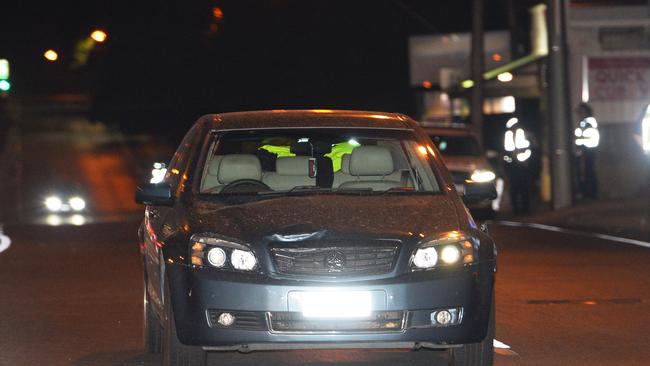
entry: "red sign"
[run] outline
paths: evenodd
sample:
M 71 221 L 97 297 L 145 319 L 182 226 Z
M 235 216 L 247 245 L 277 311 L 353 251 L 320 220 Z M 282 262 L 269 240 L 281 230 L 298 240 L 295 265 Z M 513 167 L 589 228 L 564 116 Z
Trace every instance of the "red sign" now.
M 619 100 L 646 100 L 650 99 L 650 57 L 599 57 L 597 58 L 590 58 L 588 63 L 589 71 L 589 94 L 590 100 L 598 101 Z

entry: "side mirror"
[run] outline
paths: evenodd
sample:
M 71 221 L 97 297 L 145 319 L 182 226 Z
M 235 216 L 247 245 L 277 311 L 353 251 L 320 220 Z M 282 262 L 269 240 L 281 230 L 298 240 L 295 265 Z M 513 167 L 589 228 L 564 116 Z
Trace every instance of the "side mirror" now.
M 466 204 L 473 203 L 477 203 L 492 200 L 497 198 L 497 193 L 496 188 L 493 182 L 487 183 L 470 182 L 466 181 L 463 185 L 464 189 L 463 200 Z
M 174 200 L 171 190 L 171 188 L 168 184 L 164 183 L 154 184 L 148 183 L 141 187 L 138 187 L 135 194 L 135 201 L 140 204 L 150 205 L 171 206 Z

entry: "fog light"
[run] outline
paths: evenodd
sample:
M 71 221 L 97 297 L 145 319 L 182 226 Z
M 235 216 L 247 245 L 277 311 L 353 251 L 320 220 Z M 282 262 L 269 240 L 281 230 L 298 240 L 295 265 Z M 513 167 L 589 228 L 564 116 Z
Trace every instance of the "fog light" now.
M 430 317 L 431 324 L 434 326 L 439 326 L 443 327 L 456 325 L 461 323 L 462 320 L 463 310 L 462 308 L 449 308 L 447 309 L 442 309 L 431 312 Z
M 235 321 L 235 317 L 234 315 L 230 313 L 224 312 L 219 315 L 217 322 L 221 325 L 227 327 L 231 326 L 234 322 Z
M 446 310 L 444 310 L 436 312 L 435 317 L 436 322 L 441 325 L 445 325 L 449 324 L 452 320 L 452 316 L 450 312 Z

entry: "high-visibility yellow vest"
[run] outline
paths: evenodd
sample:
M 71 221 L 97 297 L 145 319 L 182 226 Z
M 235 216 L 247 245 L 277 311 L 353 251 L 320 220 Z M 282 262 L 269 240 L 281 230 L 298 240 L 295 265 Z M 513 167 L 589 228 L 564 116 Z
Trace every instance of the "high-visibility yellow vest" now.
M 341 169 L 342 156 L 346 154 L 351 154 L 354 149 L 360 145 L 356 144 L 352 144 L 348 142 L 342 142 L 337 144 L 333 145 L 330 153 L 324 155 L 325 157 L 329 157 L 332 161 L 333 165 L 333 171 L 336 172 Z
M 290 150 L 290 146 L 284 146 L 268 145 L 264 145 L 259 148 L 259 149 L 268 151 L 269 152 L 274 154 L 278 157 L 292 157 L 297 155 L 293 153 Z
M 348 142 L 344 142 L 333 145 L 330 153 L 324 155 L 332 160 L 334 172 L 339 171 L 341 168 L 342 156 L 346 154 L 351 154 L 354 149 L 360 145 L 356 144 L 352 144 Z M 283 157 L 292 157 L 297 155 L 290 151 L 290 146 L 264 145 L 258 149 L 269 151 L 268 152 L 275 154 L 278 158 Z

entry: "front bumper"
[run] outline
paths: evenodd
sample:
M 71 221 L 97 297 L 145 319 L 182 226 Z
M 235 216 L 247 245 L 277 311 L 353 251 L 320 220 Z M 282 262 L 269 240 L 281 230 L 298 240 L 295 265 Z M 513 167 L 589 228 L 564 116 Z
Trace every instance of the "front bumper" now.
M 334 342 L 338 345 L 357 345 L 361 348 L 401 348 L 405 345 L 424 345 L 430 347 L 479 342 L 486 336 L 494 284 L 494 262 L 487 262 L 456 270 L 406 274 L 396 278 L 365 281 L 333 283 L 270 278 L 265 276 L 223 272 L 206 268 L 193 268 L 177 264 L 167 264 L 167 276 L 170 282 L 172 305 L 179 339 L 183 344 L 203 346 L 207 349 L 262 349 L 293 349 L 299 345 L 310 344 L 321 349 Z M 368 332 L 343 331 L 317 332 L 282 332 L 273 330 L 269 318 L 273 314 L 291 311 L 288 300 L 290 291 L 318 291 L 332 288 L 343 291 L 368 291 L 385 293 L 384 300 L 372 302 L 373 311 L 396 311 L 405 313 L 404 322 L 399 329 Z M 234 329 L 214 326 L 214 319 L 210 320 L 210 309 L 231 310 L 263 314 L 265 320 L 263 329 Z M 453 307 L 462 309 L 463 314 L 461 324 L 443 327 L 426 325 L 410 321 L 416 314 L 422 320 L 422 312 Z

